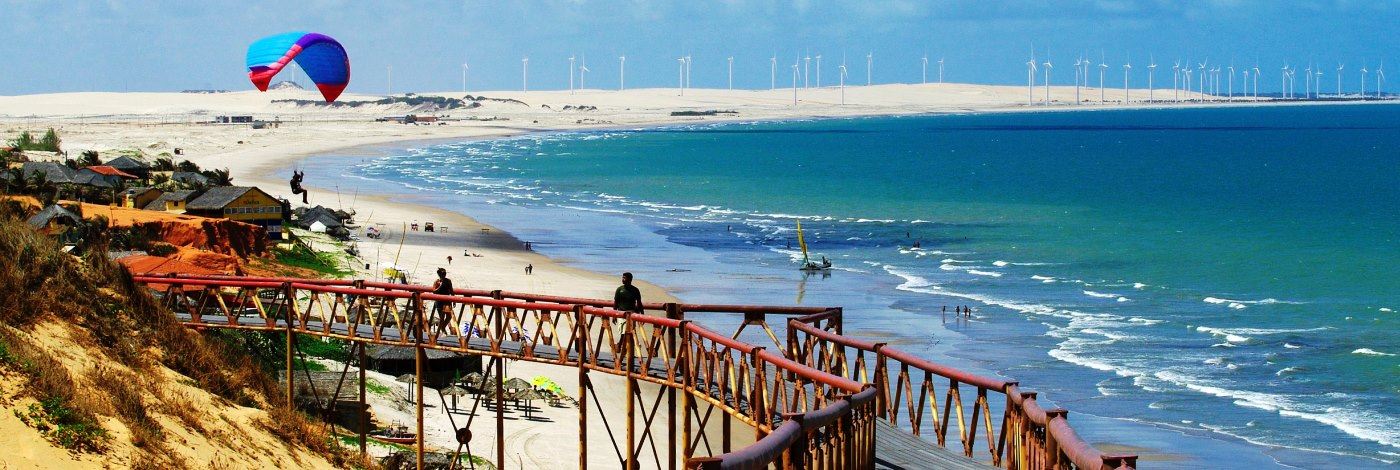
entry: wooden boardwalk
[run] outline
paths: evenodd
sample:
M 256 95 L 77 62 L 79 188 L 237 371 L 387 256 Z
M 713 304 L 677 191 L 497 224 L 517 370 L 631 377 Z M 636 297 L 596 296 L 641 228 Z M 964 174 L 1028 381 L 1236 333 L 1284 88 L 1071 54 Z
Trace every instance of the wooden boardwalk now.
M 897 428 L 887 421 L 876 420 L 876 468 L 893 470 L 908 469 L 984 469 L 993 467 Z M 198 322 L 192 321 L 190 314 L 177 312 L 175 317 L 189 326 L 270 330 L 265 320 L 257 315 L 239 316 L 234 324 L 229 324 L 223 315 L 206 315 Z M 504 341 L 500 343 L 500 353 L 531 361 L 556 365 L 559 358 L 556 352 L 547 349 L 536 350 L 530 358 L 519 357 L 524 348 L 523 344 L 515 341 Z M 435 346 L 424 345 L 428 348 L 456 351 L 460 349 L 462 337 L 445 335 L 439 337 Z M 468 350 L 479 352 L 491 351 L 491 342 L 487 338 L 467 337 Z M 312 320 L 306 323 L 305 329 L 296 329 L 297 334 L 321 335 L 326 329 L 322 321 Z M 398 343 L 399 331 L 395 328 L 386 327 L 380 330 L 385 343 Z M 340 336 L 351 336 L 346 323 L 331 323 L 329 333 Z M 366 341 L 374 341 L 373 330 L 365 325 L 356 331 L 355 338 Z M 597 355 L 598 366 L 610 368 L 616 364 L 611 354 L 604 352 Z M 648 368 L 648 375 L 663 379 L 667 373 L 665 366 L 653 363 Z M 285 330 L 287 325 L 284 320 L 276 320 L 276 331 Z M 571 360 L 577 361 L 575 353 L 569 350 L 568 355 Z

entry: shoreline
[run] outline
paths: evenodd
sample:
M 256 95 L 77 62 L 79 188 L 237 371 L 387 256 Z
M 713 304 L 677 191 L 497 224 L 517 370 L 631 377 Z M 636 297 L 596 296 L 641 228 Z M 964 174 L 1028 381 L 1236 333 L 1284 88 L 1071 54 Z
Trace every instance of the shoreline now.
M 1143 431 L 1144 435 L 1159 436 L 1166 434 L 1181 435 L 1177 438 L 1187 442 L 1205 438 L 1209 442 L 1216 442 L 1211 446 L 1222 449 L 1243 446 L 1249 449 L 1250 453 L 1263 458 L 1273 458 L 1278 454 L 1331 454 L 1357 459 L 1376 459 L 1371 456 L 1330 451 L 1321 449 L 1313 449 L 1257 443 L 1225 432 L 1194 429 L 1186 430 L 1174 427 L 1169 424 L 1140 421 L 1116 424 L 1111 423 L 1133 420 L 1127 418 L 1098 415 L 1088 415 L 1094 417 L 1093 421 L 1101 428 L 1085 433 L 1103 436 L 1102 431 L 1117 429 L 1121 431 L 1141 430 L 1145 427 L 1153 431 Z M 1168 453 L 1153 453 L 1154 460 L 1177 461 L 1177 457 L 1193 454 Z M 404 204 L 414 204 L 410 201 L 403 201 Z M 1281 463 L 1276 458 L 1273 463 Z M 563 133 L 571 130 L 558 130 Z M 1088 414 L 1081 412 L 1080 417 Z

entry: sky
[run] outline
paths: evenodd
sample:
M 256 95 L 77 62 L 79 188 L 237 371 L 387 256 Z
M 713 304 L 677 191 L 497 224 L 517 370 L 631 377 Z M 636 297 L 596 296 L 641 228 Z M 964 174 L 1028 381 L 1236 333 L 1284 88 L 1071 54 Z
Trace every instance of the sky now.
M 945 59 L 945 81 L 1025 85 L 1026 63 L 1034 49 L 1038 62 L 1052 61 L 1051 83 L 1073 85 L 1073 64 L 1081 55 L 1108 62 L 1107 84 L 1121 87 L 1123 63 L 1133 64 L 1132 86 L 1146 87 L 1149 58 L 1158 63 L 1153 85 L 1170 87 L 1174 61 L 1260 67 L 1262 92 L 1279 90 L 1283 65 L 1296 65 L 1298 77 L 1310 63 L 1321 64 L 1323 92 L 1335 90 L 1337 63 L 1345 63 L 1344 90 L 1360 88 L 1362 64 L 1373 70 L 1383 61 L 1400 68 L 1400 47 L 1391 28 L 1400 23 L 1400 0 L 969 0 L 886 1 L 756 0 L 631 1 L 627 0 L 413 1 L 365 2 L 332 0 L 192 2 L 186 1 L 85 1 L 1 0 L 0 95 L 87 91 L 175 91 L 187 89 L 251 90 L 243 58 L 248 44 L 260 37 L 290 31 L 316 31 L 339 39 L 351 54 L 351 93 L 386 93 L 392 66 L 394 93 L 462 90 L 462 64 L 468 64 L 468 90 L 519 90 L 522 85 L 522 58 L 528 56 L 530 89 L 567 89 L 570 55 L 587 60 L 586 87 L 616 89 L 619 83 L 618 56 L 626 55 L 626 87 L 676 87 L 679 55 L 692 56 L 692 87 L 727 87 L 727 58 L 733 56 L 734 88 L 769 88 L 772 57 L 778 57 L 777 86 L 792 86 L 791 65 L 810 55 L 805 80 L 816 86 L 816 55 L 822 55 L 821 84 L 835 84 L 843 57 L 849 71 L 848 84 L 864 84 L 867 76 L 866 54 L 872 55 L 871 79 L 876 83 L 919 83 L 922 57 L 929 56 L 928 81 L 937 81 L 937 59 Z

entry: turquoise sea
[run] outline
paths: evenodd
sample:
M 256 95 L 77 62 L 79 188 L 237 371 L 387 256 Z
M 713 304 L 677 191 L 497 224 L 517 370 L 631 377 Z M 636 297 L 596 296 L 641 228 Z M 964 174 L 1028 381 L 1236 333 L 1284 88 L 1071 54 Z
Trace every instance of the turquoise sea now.
M 535 250 L 591 270 L 632 271 L 690 301 L 844 306 L 848 332 L 897 345 L 937 361 L 1018 380 L 1071 412 L 1071 421 L 1092 441 L 1137 444 L 1179 456 L 1142 467 L 1257 466 L 1389 466 L 1400 460 L 1400 211 L 1400 105 L 1312 106 L 982 114 L 694 125 L 652 129 L 558 133 L 393 149 L 371 159 L 318 158 L 311 184 L 411 193 L 414 198 L 466 213 L 534 242 Z M 814 253 L 832 258 L 838 268 L 828 276 L 798 273 L 794 225 L 800 219 Z M 956 304 L 974 307 L 974 320 L 965 322 L 941 315 Z M 735 319 L 704 320 L 725 327 Z

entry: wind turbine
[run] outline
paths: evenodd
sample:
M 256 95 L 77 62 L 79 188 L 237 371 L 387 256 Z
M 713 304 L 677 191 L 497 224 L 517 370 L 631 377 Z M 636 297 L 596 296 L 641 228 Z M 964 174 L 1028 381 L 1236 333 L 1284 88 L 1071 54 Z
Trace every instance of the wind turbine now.
M 1228 94 L 1227 101 L 1233 101 L 1233 78 L 1235 73 L 1234 69 L 1233 62 L 1228 66 L 1229 77 L 1228 78 Z
M 847 75 L 847 67 L 844 62 L 839 67 L 840 96 L 842 106 L 845 104 L 844 85 L 844 81 Z
M 1173 92 L 1174 90 L 1174 101 L 1178 102 L 1180 101 L 1179 92 L 1180 67 L 1180 63 L 1179 58 L 1172 68 L 1174 73 Z
M 809 86 L 809 78 L 810 66 L 812 58 L 809 53 L 804 59 L 803 66 L 803 74 L 802 72 L 803 80 L 803 88 L 808 90 Z
M 1153 81 L 1157 64 L 1155 64 L 1155 59 L 1150 54 L 1149 75 L 1149 103 L 1154 101 Z
M 733 89 L 733 56 L 729 56 L 727 60 L 728 62 L 728 89 L 731 90 Z
M 626 57 L 625 56 L 619 56 L 619 90 L 625 90 L 625 61 Z
M 1198 87 L 1198 94 L 1200 97 L 1200 101 L 1205 102 L 1205 83 L 1207 79 L 1207 74 L 1208 72 L 1206 66 L 1208 61 L 1197 64 L 1199 65 L 1198 71 L 1200 74 L 1200 79 L 1197 85 Z
M 1381 61 L 1380 65 L 1376 71 L 1377 75 L 1377 79 L 1376 96 L 1379 100 L 1382 96 L 1382 91 L 1384 83 L 1385 77 L 1383 71 L 1383 61 Z
M 1360 69 L 1361 73 L 1361 86 L 1359 95 L 1363 100 L 1365 97 L 1365 93 L 1366 81 L 1369 71 L 1363 63 L 1363 67 Z
M 1081 104 L 1080 94 L 1082 73 L 1083 60 L 1082 56 L 1078 58 L 1074 64 L 1075 76 L 1075 104 L 1077 105 Z
M 1339 64 L 1336 70 L 1337 72 L 1337 89 L 1336 93 L 1338 97 L 1342 96 L 1341 82 L 1342 80 L 1342 73 L 1344 68 L 1344 64 L 1340 63 Z
M 816 62 L 816 84 L 817 88 L 821 88 L 821 62 L 822 56 L 819 54 L 815 56 Z
M 944 66 L 944 62 L 945 62 L 944 58 L 939 58 L 938 63 L 939 67 L 938 72 L 939 73 L 938 78 L 940 84 L 944 82 L 943 76 Z
M 693 61 L 691 56 L 688 54 L 684 57 L 685 75 L 684 73 L 685 83 L 685 87 L 690 88 L 689 86 L 691 82 L 691 73 Z
M 465 63 L 461 66 L 463 67 L 462 80 L 463 85 L 462 86 L 462 90 L 464 94 L 467 89 L 467 73 L 469 66 Z
M 1043 65 L 1045 66 L 1044 75 L 1045 73 L 1045 79 L 1044 83 L 1046 106 L 1050 105 L 1051 101 L 1050 96 L 1049 81 L 1049 77 L 1051 70 L 1053 66 L 1049 58 L 1047 52 L 1047 58 Z
M 686 64 L 685 57 L 677 57 L 678 65 L 678 87 L 680 96 L 684 96 L 685 84 L 685 66 Z
M 1037 69 L 1037 65 L 1034 54 L 1034 50 L 1033 49 L 1031 59 L 1026 63 L 1028 67 L 1028 105 L 1034 105 L 1034 76 Z
M 1193 75 L 1189 59 L 1188 58 L 1186 66 L 1182 68 L 1182 94 L 1184 97 L 1185 101 L 1190 101 L 1191 79 Z
M 1105 95 L 1104 80 L 1105 82 L 1105 74 L 1108 67 L 1102 51 L 1101 50 L 1100 75 L 1100 99 L 1101 103 L 1106 102 Z
M 1289 98 L 1288 88 L 1289 90 L 1288 71 L 1288 65 L 1285 65 L 1282 69 L 1282 79 L 1281 83 L 1283 90 L 1284 99 Z
M 1252 86 L 1254 95 L 1253 98 L 1258 101 L 1258 81 L 1261 71 L 1258 66 L 1257 61 L 1254 67 L 1253 83 Z
M 1129 103 L 1129 75 L 1132 67 L 1129 60 L 1123 65 L 1124 75 L 1124 100 L 1123 102 L 1125 105 Z
M 1321 98 L 1320 97 L 1321 90 L 1320 92 L 1321 81 L 1323 74 L 1322 67 L 1319 65 L 1315 72 L 1316 78 L 1314 83 L 1315 97 Z
M 589 70 L 586 66 L 586 55 L 582 58 L 579 70 L 579 89 L 585 89 L 585 75 Z
M 922 57 L 922 73 L 921 84 L 927 84 L 927 66 L 929 61 L 927 55 Z
M 792 81 L 793 101 L 793 105 L 796 106 L 798 102 L 797 82 L 799 66 L 797 62 L 792 65 Z
M 873 52 L 868 52 L 867 57 L 867 86 L 869 86 L 873 83 L 872 80 L 872 75 L 871 71 L 873 66 Z
M 387 66 L 387 95 L 392 96 L 392 65 Z
M 1245 97 L 1249 97 L 1249 82 L 1250 72 L 1248 67 L 1243 68 L 1243 94 Z
M 776 56 L 770 57 L 770 90 L 776 90 Z
M 522 92 L 528 92 L 528 66 L 529 58 L 525 56 L 522 60 Z
M 1312 95 L 1311 96 L 1312 87 L 1311 89 L 1312 81 L 1312 67 L 1310 63 L 1305 69 L 1305 99 L 1310 99 Z
M 570 55 L 569 59 L 569 90 L 571 95 L 574 94 L 574 69 L 576 60 L 575 56 Z

